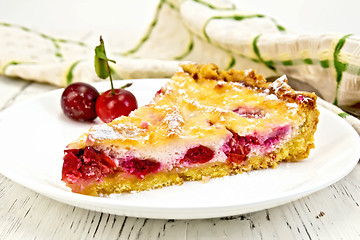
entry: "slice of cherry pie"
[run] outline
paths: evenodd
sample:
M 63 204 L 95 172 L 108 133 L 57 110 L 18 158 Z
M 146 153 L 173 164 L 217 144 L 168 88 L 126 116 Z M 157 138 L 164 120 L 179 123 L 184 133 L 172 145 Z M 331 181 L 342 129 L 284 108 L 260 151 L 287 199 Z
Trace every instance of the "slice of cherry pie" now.
M 231 175 L 262 168 L 275 168 L 280 161 L 297 161 L 308 157 L 310 149 L 314 148 L 314 139 L 319 113 L 316 107 L 316 97 L 313 93 L 295 92 L 287 83 L 285 75 L 270 84 L 260 75 L 256 75 L 253 71 L 220 71 L 215 64 L 201 65 L 188 63 L 183 65 L 167 84 L 157 92 L 152 102 L 132 112 L 129 117 L 121 117 L 108 124 L 96 125 L 74 142 L 69 144 L 65 152 L 61 179 L 75 192 L 90 195 L 97 195 L 146 190 L 172 185 L 181 184 L 185 181 L 200 180 Z

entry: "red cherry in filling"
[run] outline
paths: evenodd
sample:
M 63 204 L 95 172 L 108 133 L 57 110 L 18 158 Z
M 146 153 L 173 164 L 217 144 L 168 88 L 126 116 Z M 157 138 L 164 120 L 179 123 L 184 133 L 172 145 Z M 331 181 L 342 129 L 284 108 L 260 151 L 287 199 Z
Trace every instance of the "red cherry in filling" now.
M 72 183 L 76 183 L 80 179 L 88 179 L 101 180 L 105 176 L 112 173 L 116 170 L 116 164 L 111 158 L 101 151 L 97 151 L 89 146 L 83 149 L 71 149 L 65 150 L 64 161 L 62 172 L 62 180 Z
M 227 155 L 229 161 L 236 164 L 239 164 L 245 160 L 250 151 L 250 145 L 258 145 L 260 144 L 257 138 L 250 136 L 240 136 L 236 133 L 232 132 L 233 133 L 233 137 L 229 139 L 229 141 L 225 144 L 229 150 L 224 153 Z
M 106 123 L 110 122 L 116 118 L 122 116 L 128 116 L 131 112 L 137 108 L 137 102 L 135 97 L 130 91 L 123 89 L 114 89 L 115 93 L 114 95 L 111 89 L 101 94 L 98 98 L 96 102 L 96 111 L 99 117 L 102 121 Z
M 214 154 L 214 151 L 202 145 L 200 145 L 189 149 L 186 153 L 183 159 L 180 160 L 180 163 L 185 163 L 192 164 L 201 163 L 199 164 L 205 163 L 209 161 L 213 158 Z
M 141 159 L 133 158 L 128 160 L 124 160 L 121 165 L 121 166 L 125 172 L 135 175 L 140 178 L 142 179 L 146 175 L 150 173 L 158 171 L 160 167 L 160 163 L 156 161 L 147 159 Z
M 91 121 L 95 119 L 97 115 L 95 108 L 96 101 L 99 95 L 98 91 L 90 85 L 85 83 L 74 83 L 66 87 L 61 97 L 61 107 L 65 115 L 70 118 L 77 121 Z
M 82 164 L 81 160 L 77 157 L 78 152 L 69 151 L 65 151 L 64 161 L 62 171 L 62 180 L 66 180 L 69 182 L 76 182 L 77 179 L 81 177 L 81 172 L 78 171 Z

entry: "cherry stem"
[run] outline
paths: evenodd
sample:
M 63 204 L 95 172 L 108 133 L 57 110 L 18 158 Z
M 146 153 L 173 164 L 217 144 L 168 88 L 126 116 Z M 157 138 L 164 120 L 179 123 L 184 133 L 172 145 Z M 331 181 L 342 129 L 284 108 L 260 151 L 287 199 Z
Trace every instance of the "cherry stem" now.
M 113 82 L 112 78 L 111 71 L 109 64 L 107 60 L 105 60 L 107 68 L 109 75 L 109 77 L 111 85 L 111 93 L 112 95 L 116 95 L 116 93 L 114 89 Z M 102 36 L 100 36 L 100 42 L 104 47 L 104 49 L 103 47 L 104 53 L 106 57 L 106 54 L 104 42 L 102 38 Z
M 128 83 L 123 86 L 119 88 L 124 89 L 129 87 L 133 84 L 132 83 Z
M 106 64 L 109 72 L 109 77 L 111 85 L 111 91 L 112 95 L 116 95 L 116 93 L 114 89 L 113 82 L 112 78 L 111 71 L 110 67 L 107 61 L 106 60 Z

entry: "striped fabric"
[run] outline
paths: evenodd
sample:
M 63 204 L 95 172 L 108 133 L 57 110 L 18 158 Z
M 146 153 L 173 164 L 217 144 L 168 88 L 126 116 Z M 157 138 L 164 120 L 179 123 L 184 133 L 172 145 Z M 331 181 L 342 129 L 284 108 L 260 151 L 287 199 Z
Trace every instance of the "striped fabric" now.
M 106 49 L 117 63 L 111 65 L 115 79 L 142 78 L 157 78 L 170 77 L 177 68 L 179 61 L 192 61 L 200 63 L 214 62 L 222 68 L 253 69 L 267 77 L 286 75 L 316 87 L 326 101 L 320 101 L 320 105 L 332 110 L 352 124 L 360 134 L 360 125 L 359 120 L 342 112 L 335 105 L 350 105 L 360 102 L 360 36 L 349 34 L 299 34 L 289 33 L 271 17 L 260 14 L 243 12 L 230 2 L 219 0 L 160 0 L 154 10 L 154 14 L 140 40 L 131 48 L 121 52 L 116 49 Z M 93 64 L 94 46 L 77 40 L 60 39 L 24 26 L 0 22 L 0 73 L 7 76 L 48 83 L 62 87 L 77 81 L 90 82 L 99 81 L 95 73 Z

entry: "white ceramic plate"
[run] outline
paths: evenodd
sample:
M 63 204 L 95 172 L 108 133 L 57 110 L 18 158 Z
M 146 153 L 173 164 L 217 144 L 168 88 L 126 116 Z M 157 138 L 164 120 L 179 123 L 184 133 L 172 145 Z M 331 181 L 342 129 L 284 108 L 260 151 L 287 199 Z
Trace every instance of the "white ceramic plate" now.
M 167 187 L 162 189 L 130 194 L 124 194 L 108 197 L 93 197 L 72 193 L 61 181 L 61 174 L 63 150 L 68 143 L 75 139 L 92 125 L 88 123 L 80 123 L 67 119 L 63 114 L 60 108 L 60 97 L 63 90 L 56 90 L 11 107 L 0 113 L 0 144 L 1 148 L 0 167 L 0 173 L 26 187 L 56 200 L 82 208 L 114 214 L 137 217 L 183 219 L 206 218 L 227 216 L 241 214 L 273 207 L 295 200 L 326 187 L 339 180 L 350 172 L 356 164 L 360 156 L 360 142 L 358 134 L 341 118 L 325 109 L 320 108 L 320 120 L 316 137 L 316 147 L 311 153 L 309 158 L 301 162 L 280 164 L 276 169 L 261 170 L 219 179 L 214 179 L 206 183 L 198 182 L 190 182 L 179 186 Z M 166 80 L 162 79 L 134 80 L 130 89 L 137 97 L 140 105 L 147 103 Z M 109 82 L 95 84 L 100 91 L 109 88 Z M 122 86 L 126 81 L 117 81 L 116 86 Z

